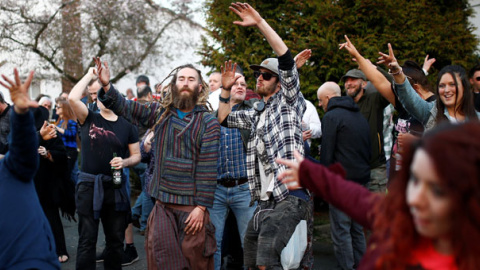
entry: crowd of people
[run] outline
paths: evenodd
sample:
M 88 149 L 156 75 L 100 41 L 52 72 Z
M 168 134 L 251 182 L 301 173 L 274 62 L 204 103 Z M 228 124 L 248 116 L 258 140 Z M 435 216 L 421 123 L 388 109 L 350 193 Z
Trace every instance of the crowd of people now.
M 256 80 L 255 91 L 247 89 L 247 80 L 241 67 L 229 60 L 205 82 L 199 70 L 189 63 L 175 68 L 163 82 L 151 88 L 149 77 L 138 76 L 136 98 L 131 88 L 123 96 L 110 81 L 110 65 L 95 56 L 95 63 L 72 89 L 53 100 L 46 95 L 32 101 L 28 94 L 33 72 L 22 82 L 16 69 L 13 79 L 3 75 L 0 84 L 10 91 L 12 106 L 0 95 L 0 236 L 0 269 L 60 269 L 60 264 L 69 260 L 60 214 L 78 222 L 77 269 L 96 269 L 96 262 L 103 262 L 105 269 L 119 269 L 140 260 L 133 242 L 134 225 L 144 237 L 148 269 L 313 269 L 313 197 L 320 197 L 328 203 L 334 253 L 340 269 L 480 269 L 480 140 L 480 66 L 473 67 L 468 75 L 463 67 L 452 65 L 441 68 L 435 87 L 428 84 L 428 71 L 435 60 L 427 56 L 422 67 L 410 59 L 400 66 L 389 43 L 388 53 L 381 53 L 377 66 L 361 55 L 347 36 L 338 49 L 348 51 L 360 68 L 348 70 L 339 82 L 325 82 L 317 90 L 318 105 L 325 113 L 321 122 L 315 106 L 302 95 L 299 71 L 313 53 L 307 48 L 294 57 L 282 39 L 253 7 L 245 3 L 231 3 L 230 10 L 241 19 L 233 24 L 243 27 L 254 27 L 260 31 L 276 55 L 250 67 Z M 132 208 L 129 168 L 140 178 L 141 192 Z M 286 261 L 284 249 L 293 242 L 302 251 Z M 96 250 L 100 220 L 105 234 L 105 250 Z M 321 139 L 318 161 L 312 157 L 311 139 Z M 302 243 L 294 241 L 300 234 L 308 240 Z

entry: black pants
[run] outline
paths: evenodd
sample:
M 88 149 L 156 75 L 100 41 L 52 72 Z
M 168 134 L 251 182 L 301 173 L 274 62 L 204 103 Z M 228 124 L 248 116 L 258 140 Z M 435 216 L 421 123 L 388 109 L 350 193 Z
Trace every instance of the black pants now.
M 95 220 L 93 213 L 93 183 L 79 183 L 76 190 L 77 204 L 77 211 L 79 219 L 78 229 L 79 235 L 79 239 L 77 252 L 76 269 L 95 269 L 96 246 L 98 231 L 99 220 Z M 121 269 L 125 231 L 127 225 L 126 221 L 127 211 L 115 211 L 115 196 L 113 186 L 111 182 L 108 183 L 103 183 L 104 191 L 104 199 L 100 216 L 104 230 L 106 243 L 104 265 L 104 269 Z
M 68 257 L 68 252 L 67 252 L 64 232 L 63 225 L 61 220 L 59 211 L 58 207 L 53 206 L 51 207 L 45 206 L 45 207 L 42 205 L 43 210 L 50 224 L 55 241 L 56 249 L 56 254 L 59 256 L 63 255 L 67 255 Z

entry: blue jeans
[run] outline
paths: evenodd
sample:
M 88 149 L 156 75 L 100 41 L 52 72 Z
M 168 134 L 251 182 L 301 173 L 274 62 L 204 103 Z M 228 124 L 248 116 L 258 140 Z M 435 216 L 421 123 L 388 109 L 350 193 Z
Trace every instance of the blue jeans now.
M 331 229 L 331 234 L 334 245 L 334 252 L 337 260 L 341 268 L 345 270 L 357 268 L 362 257 L 366 249 L 366 243 L 362 226 L 354 221 L 348 216 L 333 206 L 329 204 L 329 210 Z
M 228 188 L 218 184 L 215 193 L 213 206 L 209 210 L 211 221 L 215 227 L 215 236 L 217 244 L 217 249 L 214 255 L 215 270 L 219 270 L 221 266 L 221 246 L 225 223 L 229 209 L 230 208 L 233 212 L 236 218 L 240 237 L 243 246 L 244 238 L 248 223 L 252 217 L 256 207 L 256 205 L 249 207 L 251 199 L 248 182 L 237 186 Z
M 141 182 L 141 187 L 142 191 L 138 197 L 134 205 L 131 210 L 133 219 L 139 219 L 140 227 L 140 231 L 145 231 L 147 224 L 148 218 L 153 208 L 154 204 L 149 195 L 145 191 L 145 171 L 148 165 L 144 163 L 138 163 L 133 169 L 140 178 Z
M 134 219 L 138 219 L 139 217 L 140 229 L 141 231 L 145 231 L 147 224 L 148 218 L 153 208 L 154 204 L 150 196 L 144 191 L 142 191 L 138 197 L 134 205 L 131 210 L 132 212 L 132 218 Z

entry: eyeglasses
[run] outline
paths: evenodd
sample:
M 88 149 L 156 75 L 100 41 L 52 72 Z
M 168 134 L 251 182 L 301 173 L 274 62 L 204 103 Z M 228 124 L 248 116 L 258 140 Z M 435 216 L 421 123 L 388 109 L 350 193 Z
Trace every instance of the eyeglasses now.
M 480 81 L 480 77 L 476 77 L 475 79 L 476 81 Z
M 254 71 L 254 75 L 255 79 L 257 79 L 261 76 L 260 75 L 262 76 L 264 80 L 268 81 L 273 77 L 278 77 L 278 76 L 271 73 L 266 72 Z

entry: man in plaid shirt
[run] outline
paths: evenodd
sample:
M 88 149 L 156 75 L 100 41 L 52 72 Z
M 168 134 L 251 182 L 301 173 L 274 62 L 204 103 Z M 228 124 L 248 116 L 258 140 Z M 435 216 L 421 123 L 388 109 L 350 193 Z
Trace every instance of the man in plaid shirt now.
M 255 26 L 260 30 L 279 57 L 266 59 L 259 65 L 250 66 L 254 71 L 254 75 L 257 80 L 256 89 L 262 100 L 253 105 L 255 109 L 231 112 L 229 104 L 221 102 L 219 106 L 218 120 L 225 126 L 251 130 L 251 135 L 248 142 L 246 167 L 252 201 L 258 201 L 258 205 L 253 216 L 248 225 L 244 241 L 244 262 L 247 267 L 263 269 L 281 267 L 280 254 L 292 235 L 299 221 L 307 219 L 307 202 L 309 198 L 308 190 L 300 189 L 289 192 L 286 186 L 277 179 L 277 175 L 284 169 L 283 165 L 275 163 L 276 158 L 294 159 L 294 150 L 299 150 L 303 155 L 304 151 L 301 127 L 301 120 L 306 107 L 306 103 L 300 90 L 299 78 L 294 59 L 286 45 L 278 35 L 250 5 L 241 3 L 232 3 L 230 9 L 236 13 L 242 20 L 233 23 L 243 26 Z M 229 90 L 238 77 L 234 74 L 235 66 L 229 61 L 222 70 L 222 87 L 221 98 L 228 99 L 230 95 Z

